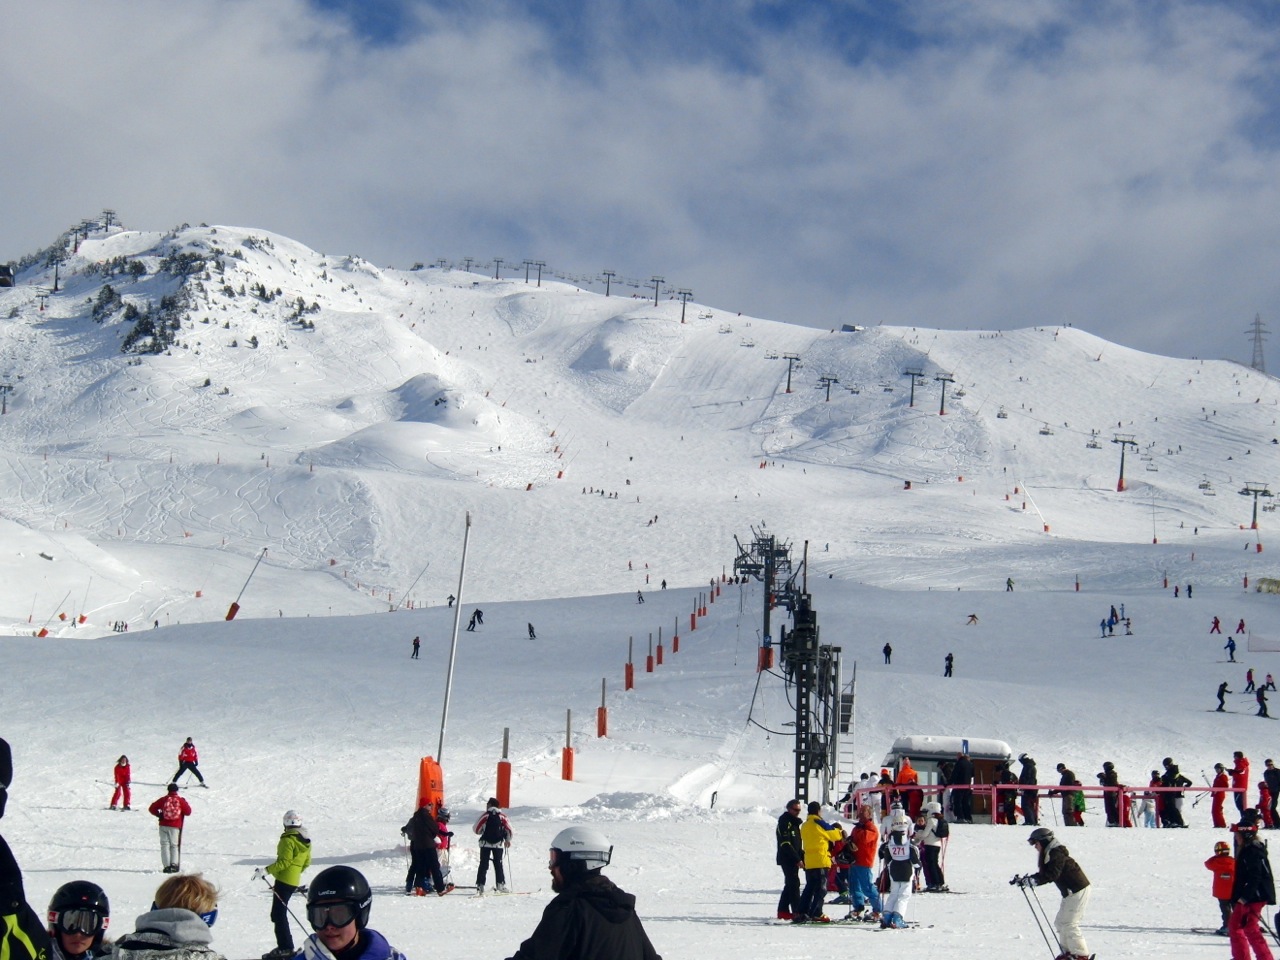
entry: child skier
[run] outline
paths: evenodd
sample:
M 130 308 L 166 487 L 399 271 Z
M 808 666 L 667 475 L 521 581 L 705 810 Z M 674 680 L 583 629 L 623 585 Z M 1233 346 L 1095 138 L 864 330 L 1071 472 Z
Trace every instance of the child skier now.
M 905 816 L 899 815 L 890 825 L 889 837 L 880 847 L 879 856 L 885 863 L 889 880 L 889 892 L 885 900 L 881 924 L 882 929 L 907 927 L 904 914 L 911 896 L 916 869 L 920 866 L 919 854 L 908 837 L 910 822 Z
M 271 864 L 255 872 L 255 879 L 268 875 L 274 880 L 270 919 L 273 924 L 277 947 L 263 955 L 263 960 L 284 960 L 295 953 L 292 935 L 289 925 L 288 902 L 301 884 L 301 875 L 311 864 L 311 842 L 299 814 L 294 809 L 283 813 L 282 822 L 283 831 L 277 845 L 276 858 Z
M 929 801 L 924 806 L 924 813 L 918 820 L 913 840 L 920 851 L 926 892 L 948 892 L 941 862 L 941 854 L 942 846 L 949 836 L 949 825 L 942 815 L 941 806 L 937 801 Z
M 1228 923 L 1232 910 L 1231 896 L 1235 873 L 1235 860 L 1231 853 L 1231 848 L 1226 842 L 1220 841 L 1215 844 L 1214 855 L 1205 861 L 1205 867 L 1213 873 L 1212 894 L 1218 901 L 1221 917 L 1221 927 L 1214 932 L 1218 935 L 1228 936 Z

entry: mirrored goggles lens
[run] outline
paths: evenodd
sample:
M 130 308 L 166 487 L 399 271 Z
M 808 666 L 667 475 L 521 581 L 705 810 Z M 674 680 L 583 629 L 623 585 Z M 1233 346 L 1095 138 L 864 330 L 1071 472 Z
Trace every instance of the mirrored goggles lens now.
M 327 926 L 341 928 L 351 923 L 356 919 L 358 911 L 355 905 L 343 902 L 337 903 L 324 903 L 308 905 L 307 911 L 308 919 L 314 929 L 319 930 Z
M 95 911 L 86 909 L 69 909 L 61 912 L 57 919 L 57 927 L 67 933 L 77 933 L 87 935 L 93 935 L 106 928 L 105 918 Z

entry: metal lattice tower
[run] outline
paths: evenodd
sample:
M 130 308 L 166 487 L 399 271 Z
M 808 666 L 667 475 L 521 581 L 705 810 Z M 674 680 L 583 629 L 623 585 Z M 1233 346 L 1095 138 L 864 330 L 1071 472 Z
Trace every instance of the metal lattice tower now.
M 1263 343 L 1264 338 L 1268 335 L 1259 314 L 1258 314 L 1247 332 L 1252 334 L 1253 340 L 1253 353 L 1251 363 L 1251 367 L 1261 373 L 1266 373 Z

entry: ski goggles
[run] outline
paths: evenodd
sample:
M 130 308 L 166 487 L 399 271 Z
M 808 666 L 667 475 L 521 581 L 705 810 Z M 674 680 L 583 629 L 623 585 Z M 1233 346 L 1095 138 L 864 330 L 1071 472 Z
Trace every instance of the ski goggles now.
M 327 926 L 338 928 L 344 927 L 352 922 L 357 918 L 359 910 L 356 905 L 345 902 L 309 904 L 307 908 L 308 919 L 314 930 L 320 930 Z
M 104 931 L 108 925 L 110 919 L 91 909 L 68 909 L 60 912 L 54 919 L 56 927 L 63 932 L 72 934 L 95 935 L 100 931 Z

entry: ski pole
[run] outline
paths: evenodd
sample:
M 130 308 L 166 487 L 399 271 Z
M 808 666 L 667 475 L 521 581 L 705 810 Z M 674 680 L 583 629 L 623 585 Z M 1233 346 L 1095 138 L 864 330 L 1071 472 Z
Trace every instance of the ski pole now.
M 274 898 L 282 904 L 289 915 L 298 926 L 304 939 L 310 936 L 310 932 L 298 918 L 285 900 L 279 896 L 275 889 L 274 885 L 268 880 L 264 870 L 264 872 L 257 874 L 268 887 Z
M 1264 914 L 1260 913 L 1259 916 L 1259 921 L 1262 927 L 1276 940 L 1277 944 L 1280 944 L 1280 937 L 1271 926 L 1269 926 Z
M 1039 910 L 1044 922 L 1046 928 L 1052 933 L 1054 942 L 1057 946 L 1058 953 L 1064 953 L 1065 951 L 1057 935 L 1056 929 L 1050 920 L 1045 909 L 1036 892 L 1034 886 L 1032 886 L 1032 899 L 1035 905 Z
M 1030 897 L 1026 891 L 1025 877 L 1020 876 L 1016 876 L 1009 881 L 1009 884 L 1018 886 L 1022 893 L 1035 922 L 1050 953 L 1057 956 L 1036 910 L 1032 905 Z
M 1193 809 L 1197 806 L 1200 801 L 1207 795 L 1202 793 L 1194 799 L 1191 805 Z M 1206 785 L 1212 788 L 1212 784 L 1207 776 L 1206 772 L 1202 769 L 1201 771 L 1202 777 L 1205 781 Z
M 509 846 L 507 849 L 507 864 L 508 888 L 513 890 L 515 886 L 514 880 L 513 859 L 511 849 Z

